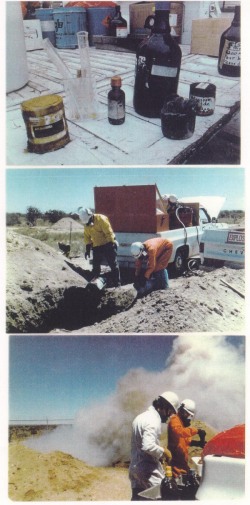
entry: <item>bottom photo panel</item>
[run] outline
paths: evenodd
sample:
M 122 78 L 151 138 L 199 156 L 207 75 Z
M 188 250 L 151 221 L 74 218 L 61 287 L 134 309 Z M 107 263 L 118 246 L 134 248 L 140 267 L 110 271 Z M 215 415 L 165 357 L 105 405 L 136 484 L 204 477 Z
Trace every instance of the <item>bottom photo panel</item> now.
M 175 335 L 76 335 L 11 335 L 9 341 L 9 499 L 13 501 L 74 501 L 219 500 L 243 499 L 245 494 L 245 336 L 190 333 Z

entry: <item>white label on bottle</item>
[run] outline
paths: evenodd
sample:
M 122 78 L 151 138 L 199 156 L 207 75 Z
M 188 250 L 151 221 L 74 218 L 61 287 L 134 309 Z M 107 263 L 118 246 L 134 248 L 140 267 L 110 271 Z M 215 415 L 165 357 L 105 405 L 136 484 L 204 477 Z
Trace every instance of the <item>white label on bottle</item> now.
M 202 113 L 206 114 L 212 111 L 214 111 L 215 107 L 215 98 L 213 97 L 198 97 L 194 95 L 190 95 L 191 100 L 192 99 L 194 99 L 198 102 L 199 112 Z
M 209 83 L 199 83 L 196 87 L 196 89 L 207 89 L 209 85 Z
M 169 17 L 169 21 L 170 27 L 175 26 L 177 26 L 177 14 L 171 13 L 170 13 Z
M 108 117 L 111 119 L 120 119 L 124 118 L 125 114 L 125 112 L 124 107 L 122 102 L 118 102 L 115 100 L 109 100 L 108 105 Z
M 122 28 L 122 27 L 120 28 L 116 28 L 116 36 L 122 38 L 123 38 L 127 37 L 128 33 L 127 27 Z
M 151 75 L 159 76 L 164 77 L 171 77 L 173 78 L 177 76 L 178 69 L 175 67 L 171 67 L 156 65 L 152 65 Z
M 241 43 L 239 42 L 232 41 L 226 40 L 224 46 L 222 53 L 220 64 L 220 69 L 224 65 L 234 66 L 235 67 L 239 67 L 241 62 Z

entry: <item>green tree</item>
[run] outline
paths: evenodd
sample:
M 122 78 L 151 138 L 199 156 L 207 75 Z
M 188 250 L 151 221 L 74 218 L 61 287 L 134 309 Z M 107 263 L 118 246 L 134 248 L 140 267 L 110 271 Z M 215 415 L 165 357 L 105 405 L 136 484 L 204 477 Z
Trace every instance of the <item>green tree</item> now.
M 48 210 L 50 211 L 46 211 L 44 215 L 45 219 L 52 223 L 55 223 L 61 219 L 66 216 L 65 212 L 58 210 Z
M 26 219 L 29 225 L 35 226 L 38 218 L 42 217 L 42 214 L 40 210 L 35 207 L 30 206 L 30 207 L 27 208 Z

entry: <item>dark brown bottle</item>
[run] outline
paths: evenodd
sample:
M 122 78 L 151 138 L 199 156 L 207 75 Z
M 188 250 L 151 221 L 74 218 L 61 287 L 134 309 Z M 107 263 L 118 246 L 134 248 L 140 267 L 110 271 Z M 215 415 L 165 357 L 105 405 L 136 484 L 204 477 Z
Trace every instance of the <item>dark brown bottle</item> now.
M 125 94 L 121 87 L 122 82 L 120 76 L 115 76 L 111 78 L 111 84 L 112 88 L 108 94 L 108 119 L 110 124 L 116 125 L 120 125 L 124 123 L 125 119 Z
M 127 37 L 128 33 L 127 25 L 127 21 L 122 17 L 121 12 L 120 6 L 116 5 L 118 6 L 115 6 L 115 12 L 114 16 L 110 21 L 110 34 L 111 36 L 123 38 Z
M 218 63 L 218 70 L 221 75 L 232 77 L 239 77 L 241 69 L 241 54 L 240 21 L 240 6 L 236 6 L 235 11 L 234 18 L 231 25 L 227 30 L 222 33 L 220 41 Z
M 182 479 L 184 483 L 184 487 L 182 491 L 182 500 L 195 500 L 195 498 L 197 491 L 199 487 L 199 481 L 197 476 L 194 470 L 190 469 L 187 474 L 182 476 Z
M 170 2 L 156 2 L 155 7 L 155 19 L 151 36 L 143 41 L 137 49 L 135 74 L 134 97 L 134 107 L 136 112 L 142 116 L 151 117 L 160 117 L 160 112 L 165 101 L 170 97 L 177 94 L 182 52 L 180 48 L 170 34 L 171 29 L 169 23 Z
M 161 500 L 180 500 L 180 495 L 178 487 L 176 482 L 173 476 L 172 475 L 172 469 L 169 465 L 166 468 L 166 475 L 164 479 L 162 480 L 160 489 L 161 495 Z

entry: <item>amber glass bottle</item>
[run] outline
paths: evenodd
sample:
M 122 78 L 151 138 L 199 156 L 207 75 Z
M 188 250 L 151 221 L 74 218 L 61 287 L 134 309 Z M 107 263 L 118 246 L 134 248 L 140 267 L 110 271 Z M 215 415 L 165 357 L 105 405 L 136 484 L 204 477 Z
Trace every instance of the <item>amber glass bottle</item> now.
M 172 468 L 169 466 L 167 466 L 165 471 L 166 475 L 164 479 L 162 480 L 161 485 L 160 492 L 161 490 L 161 500 L 180 500 L 180 495 L 178 487 L 176 482 L 173 476 L 172 475 Z
M 170 2 L 156 2 L 155 7 L 155 19 L 151 36 L 140 44 L 137 50 L 135 75 L 134 98 L 134 107 L 136 112 L 142 116 L 151 117 L 160 117 L 161 108 L 168 97 L 176 95 L 178 86 L 179 76 L 181 61 L 181 49 L 170 34 L 171 29 L 169 23 Z
M 116 125 L 120 125 L 124 123 L 125 119 L 125 94 L 121 87 L 122 82 L 120 76 L 115 76 L 111 78 L 111 85 L 112 89 L 108 92 L 108 119 L 110 124 Z
M 122 16 L 121 14 L 121 10 L 120 6 L 115 6 L 115 12 L 114 16 L 110 21 L 110 35 L 116 37 L 124 38 L 128 36 L 127 22 Z
M 241 58 L 240 17 L 240 6 L 236 6 L 235 11 L 234 18 L 231 25 L 227 30 L 223 32 L 221 36 L 219 49 L 218 68 L 219 73 L 226 76 L 233 77 L 239 77 L 241 69 Z

